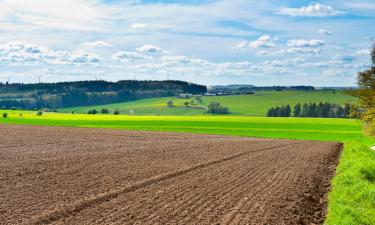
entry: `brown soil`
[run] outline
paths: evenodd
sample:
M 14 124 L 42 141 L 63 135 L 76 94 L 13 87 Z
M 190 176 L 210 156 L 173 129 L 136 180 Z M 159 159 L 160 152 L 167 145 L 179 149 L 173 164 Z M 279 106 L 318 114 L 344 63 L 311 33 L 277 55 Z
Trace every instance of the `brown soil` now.
M 0 125 L 0 208 L 0 224 L 175 224 L 321 224 L 324 218 L 326 205 L 326 198 L 342 144 L 308 141 L 293 141 L 205 135 L 70 128 L 21 126 L 15 125 Z

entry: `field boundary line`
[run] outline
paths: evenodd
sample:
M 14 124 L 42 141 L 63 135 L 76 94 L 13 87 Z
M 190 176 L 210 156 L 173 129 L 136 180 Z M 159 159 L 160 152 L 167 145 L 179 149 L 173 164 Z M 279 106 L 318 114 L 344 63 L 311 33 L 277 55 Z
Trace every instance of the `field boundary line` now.
M 162 181 L 168 180 L 190 172 L 199 169 L 231 160 L 254 152 L 264 151 L 271 150 L 276 148 L 285 147 L 289 147 L 306 143 L 311 141 L 298 141 L 297 143 L 287 144 L 275 146 L 253 150 L 246 151 L 236 154 L 219 159 L 210 161 L 203 163 L 190 167 L 184 169 L 178 170 L 165 174 L 158 175 L 131 185 L 115 190 L 102 193 L 90 198 L 86 198 L 76 202 L 69 205 L 64 205 L 59 207 L 54 210 L 33 218 L 30 222 L 24 224 L 30 224 L 37 225 L 48 224 L 70 216 L 72 216 L 94 205 L 100 204 L 114 199 L 123 194 L 129 193 L 148 186 L 155 183 Z

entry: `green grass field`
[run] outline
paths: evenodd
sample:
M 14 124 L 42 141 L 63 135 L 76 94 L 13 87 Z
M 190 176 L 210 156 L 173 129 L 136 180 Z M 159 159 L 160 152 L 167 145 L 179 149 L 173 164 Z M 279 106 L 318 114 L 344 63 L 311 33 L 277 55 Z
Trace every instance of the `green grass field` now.
M 285 105 L 287 104 L 294 105 L 299 102 L 304 103 L 308 103 L 313 102 L 317 103 L 322 102 L 328 102 L 342 105 L 343 104 L 356 101 L 355 98 L 341 91 L 260 91 L 250 95 L 223 96 L 203 97 L 202 105 L 194 104 L 188 107 L 184 107 L 184 102 L 192 100 L 167 97 L 168 98 L 160 98 L 148 99 L 130 102 L 106 105 L 83 107 L 67 108 L 58 110 L 61 112 L 66 112 L 87 113 L 89 110 L 94 109 L 100 110 L 104 108 L 109 109 L 112 114 L 115 109 L 120 110 L 121 114 L 128 115 L 131 110 L 134 115 L 177 115 L 183 116 L 192 115 L 207 115 L 205 107 L 212 101 L 220 102 L 223 105 L 228 107 L 233 115 L 254 116 L 265 116 L 268 109 L 275 106 Z M 167 107 L 166 102 L 173 99 L 174 107 Z
M 128 116 L 74 114 L 45 113 L 41 116 L 36 116 L 36 112 L 16 111 L 8 111 L 8 118 L 0 118 L 0 123 L 83 127 L 134 130 L 143 130 L 177 132 L 204 133 L 243 136 L 311 140 L 334 141 L 344 142 L 345 146 L 332 186 L 333 188 L 329 196 L 329 211 L 326 221 L 328 225 L 357 224 L 375 225 L 375 152 L 368 147 L 375 142 L 372 138 L 363 136 L 361 129 L 361 124 L 358 120 L 346 119 L 291 118 L 276 118 L 233 116 Z M 0 111 L 1 115 L 5 111 Z

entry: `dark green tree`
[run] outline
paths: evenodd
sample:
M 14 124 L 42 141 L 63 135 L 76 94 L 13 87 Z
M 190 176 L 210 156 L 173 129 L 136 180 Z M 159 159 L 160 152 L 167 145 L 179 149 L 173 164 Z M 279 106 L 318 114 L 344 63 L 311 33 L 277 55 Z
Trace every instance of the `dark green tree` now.
M 101 113 L 104 114 L 109 114 L 109 110 L 104 108 L 105 109 L 101 109 Z
M 302 104 L 298 103 L 294 106 L 293 115 L 295 117 L 300 117 L 301 115 L 301 105 Z
M 285 106 L 284 111 L 284 117 L 290 117 L 291 115 L 291 111 L 292 113 L 291 108 L 289 104 Z
M 306 103 L 304 103 L 302 107 L 302 110 L 301 117 L 309 117 L 309 105 Z

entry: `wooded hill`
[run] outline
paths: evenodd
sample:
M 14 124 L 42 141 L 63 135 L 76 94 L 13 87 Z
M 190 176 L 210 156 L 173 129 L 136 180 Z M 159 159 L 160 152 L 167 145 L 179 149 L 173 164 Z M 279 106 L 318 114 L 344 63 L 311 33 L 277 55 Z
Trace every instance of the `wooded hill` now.
M 44 108 L 53 109 L 67 107 L 98 105 L 130 101 L 140 99 L 155 97 L 162 97 L 175 96 L 182 93 L 201 94 L 208 92 L 206 86 L 176 80 L 166 81 L 147 81 L 127 80 L 115 82 L 101 81 L 83 81 L 71 82 L 49 83 L 26 84 L 16 83 L 9 84 L 7 83 L 0 83 L 0 108 L 5 109 L 15 108 L 20 109 L 39 109 Z

